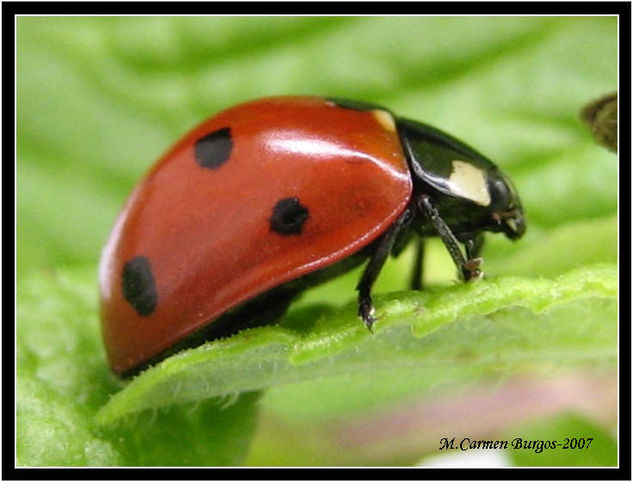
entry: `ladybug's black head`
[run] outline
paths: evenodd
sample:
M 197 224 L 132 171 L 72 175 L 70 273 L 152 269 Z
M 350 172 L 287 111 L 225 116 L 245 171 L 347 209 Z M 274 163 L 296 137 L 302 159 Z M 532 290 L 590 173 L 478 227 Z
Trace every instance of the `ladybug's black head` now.
M 489 160 L 467 145 L 440 130 L 418 122 L 400 118 L 398 122 L 398 130 L 402 144 L 414 178 L 414 184 L 419 193 L 432 197 L 443 219 L 456 235 L 481 231 L 503 232 L 507 237 L 514 240 L 523 236 L 526 228 L 521 204 L 517 193 L 508 177 Z
M 502 231 L 509 239 L 516 240 L 524 235 L 526 228 L 522 206 L 518 195 L 513 185 L 507 176 L 498 170 L 488 172 L 488 180 L 487 185 L 490 196 L 490 214 L 492 222 L 490 229 L 492 231 Z

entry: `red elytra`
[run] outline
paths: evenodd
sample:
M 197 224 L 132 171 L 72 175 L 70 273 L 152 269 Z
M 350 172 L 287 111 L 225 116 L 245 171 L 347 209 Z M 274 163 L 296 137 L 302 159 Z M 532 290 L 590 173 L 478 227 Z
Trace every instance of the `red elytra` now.
M 215 320 L 224 313 L 282 284 L 329 266 L 353 254 L 380 236 L 406 208 L 412 194 L 412 180 L 392 116 L 387 111 L 345 108 L 319 97 L 278 97 L 254 101 L 233 107 L 207 120 L 179 141 L 162 157 L 133 192 L 117 220 L 103 253 L 100 269 L 102 331 L 110 364 L 115 373 L 129 373 Z

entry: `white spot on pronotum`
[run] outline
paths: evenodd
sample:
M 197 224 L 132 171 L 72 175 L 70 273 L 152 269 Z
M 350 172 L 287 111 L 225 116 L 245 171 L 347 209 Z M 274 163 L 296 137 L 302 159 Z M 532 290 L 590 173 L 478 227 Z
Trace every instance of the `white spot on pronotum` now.
M 449 178 L 449 182 L 448 187 L 453 194 L 469 199 L 477 204 L 484 206 L 488 206 L 491 202 L 490 195 L 487 185 L 485 172 L 469 163 L 459 160 L 452 160 L 452 166 L 453 170 Z
M 389 112 L 380 109 L 372 110 L 372 114 L 382 127 L 388 131 L 395 132 L 396 128 L 395 122 L 393 116 Z

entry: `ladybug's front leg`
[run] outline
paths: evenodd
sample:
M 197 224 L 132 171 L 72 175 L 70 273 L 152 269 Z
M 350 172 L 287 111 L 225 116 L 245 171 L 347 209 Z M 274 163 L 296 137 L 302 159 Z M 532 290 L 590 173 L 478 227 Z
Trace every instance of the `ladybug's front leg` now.
M 483 273 L 480 269 L 481 264 L 483 263 L 483 259 L 480 255 L 483 245 L 484 238 L 482 233 L 478 233 L 475 235 L 470 237 L 464 241 L 467 259 L 466 262 L 466 267 L 471 275 L 470 279 L 476 280 L 483 277 Z
M 441 217 L 428 195 L 421 195 L 418 199 L 418 204 L 421 210 L 425 212 L 434 226 L 457 267 L 461 277 L 464 281 L 468 281 L 480 279 L 484 273 L 479 269 L 483 258 L 477 257 L 481 248 L 483 240 L 480 235 L 466 241 L 466 258 L 459 247 L 459 242 L 449 227 Z
M 482 233 L 478 233 L 475 235 L 470 237 L 464 241 L 465 246 L 466 250 L 466 255 L 468 259 L 474 259 L 480 257 L 481 251 L 483 247 L 484 238 Z
M 397 238 L 408 228 L 412 218 L 413 207 L 409 206 L 403 213 L 377 241 L 376 247 L 362 276 L 356 288 L 359 292 L 358 303 L 359 301 L 358 316 L 361 317 L 366 327 L 373 333 L 373 325 L 376 320 L 373 316 L 374 310 L 371 297 L 371 289 L 392 249 Z

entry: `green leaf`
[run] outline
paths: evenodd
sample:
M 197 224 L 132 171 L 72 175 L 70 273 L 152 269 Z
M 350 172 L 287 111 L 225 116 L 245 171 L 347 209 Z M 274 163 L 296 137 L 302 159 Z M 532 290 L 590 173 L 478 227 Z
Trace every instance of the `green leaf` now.
M 94 279 L 92 271 L 81 270 L 55 274 L 43 273 L 21 282 L 18 288 L 18 308 L 17 357 L 18 370 L 17 391 L 17 462 L 19 466 L 195 465 L 237 465 L 246 455 L 256 422 L 255 404 L 259 395 L 255 393 L 238 395 L 226 400 L 203 400 L 198 403 L 147 412 L 116 426 L 105 429 L 98 426 L 95 417 L 98 410 L 121 385 L 108 370 L 98 328 Z
M 380 368 L 435 367 L 448 363 L 469 367 L 504 366 L 510 373 L 527 363 L 584 365 L 615 362 L 616 325 L 602 322 L 606 312 L 615 321 L 617 285 L 615 267 L 598 266 L 570 272 L 554 281 L 508 278 L 417 293 L 401 293 L 381 298 L 377 305 L 381 318 L 372 337 L 358 320 L 353 306 L 335 315 L 321 318 L 306 335 L 279 326 L 251 329 L 225 340 L 215 341 L 173 356 L 135 378 L 124 390 L 113 396 L 99 414 L 98 421 L 105 424 L 136 411 L 198 400 L 314 378 L 371 370 L 379 359 Z M 592 337 L 578 336 L 591 331 Z M 578 320 L 578 312 L 583 312 L 583 320 Z
M 617 157 L 595 145 L 589 131 L 577 117 L 582 105 L 617 87 L 617 19 L 613 17 L 20 17 L 17 21 L 17 274 L 18 278 L 17 363 L 17 456 L 20 465 L 213 465 L 315 461 L 326 464 L 334 450 L 326 439 L 309 441 L 312 458 L 296 449 L 281 450 L 280 439 L 305 442 L 306 420 L 338 420 L 362 411 L 385 409 L 402 400 L 447 389 L 458 390 L 487 378 L 613 368 L 616 361 Z M 406 288 L 414 252 L 408 251 L 388 263 L 377 282 L 375 299 L 380 320 L 373 338 L 357 322 L 353 300 L 358 270 L 304 294 L 278 326 L 261 328 L 178 354 L 125 384 L 109 374 L 99 332 L 95 268 L 105 239 L 124 200 L 143 173 L 179 136 L 215 112 L 250 98 L 284 94 L 323 94 L 385 104 L 399 114 L 438 126 L 477 148 L 510 174 L 520 193 L 527 214 L 528 234 L 515 245 L 493 234 L 486 239 L 484 282 L 466 286 L 453 285 L 454 268 L 440 241 L 430 240 L 424 270 L 429 289 L 422 293 L 397 292 Z M 258 447 L 265 438 L 280 449 L 268 458 L 245 458 L 253 438 Z M 256 432 L 257 410 L 288 425 L 271 423 L 266 433 Z M 391 452 L 381 463 L 409 463 Z M 372 464 L 372 457 L 359 453 L 356 462 Z
M 507 452 L 517 466 L 562 467 L 601 467 L 617 465 L 617 442 L 613 434 L 606 430 L 600 425 L 576 414 L 567 413 L 552 418 L 533 422 L 516 427 L 509 434 L 508 439 L 513 441 L 511 448 Z M 561 444 L 554 447 L 547 441 Z
M 17 466 L 102 466 L 121 465 L 122 459 L 119 452 L 108 438 L 100 436 L 93 423 L 94 414 L 84 408 L 82 403 L 78 403 L 61 395 L 48 384 L 38 380 L 37 376 L 29 371 L 23 369 L 18 372 L 17 395 Z

